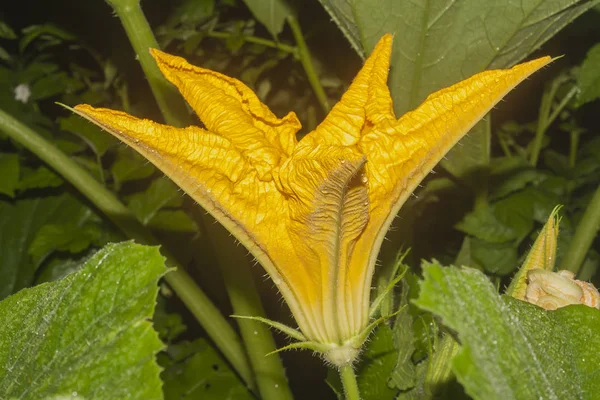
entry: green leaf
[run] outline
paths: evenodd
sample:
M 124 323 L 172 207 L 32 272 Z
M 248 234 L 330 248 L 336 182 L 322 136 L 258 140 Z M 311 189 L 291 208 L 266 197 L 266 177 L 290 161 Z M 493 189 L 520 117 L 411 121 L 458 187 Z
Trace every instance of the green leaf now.
M 27 65 L 24 70 L 18 72 L 16 77 L 16 81 L 20 83 L 24 83 L 30 85 L 34 81 L 43 77 L 50 75 L 59 70 L 59 65 L 53 63 L 47 62 L 35 62 Z
M 461 139 L 460 143 L 452 148 L 441 161 L 440 165 L 454 176 L 462 178 L 470 184 L 472 190 L 477 191 L 483 180 L 487 179 L 486 172 L 490 159 L 491 127 L 491 115 L 487 114 L 484 119 L 475 124 L 466 136 Z
M 149 221 L 147 226 L 153 229 L 174 232 L 196 232 L 198 229 L 196 224 L 183 210 L 160 210 Z
M 64 223 L 60 224 L 52 224 L 44 225 L 36 234 L 28 249 L 30 255 L 35 266 L 47 255 L 53 251 L 65 251 L 76 254 L 85 250 L 95 241 L 101 236 L 100 228 L 97 224 L 87 223 L 80 225 L 72 223 Z
M 129 197 L 127 202 L 129 207 L 143 224 L 148 224 L 155 216 L 160 209 L 166 206 L 176 206 L 180 205 L 183 199 L 183 194 L 173 182 L 166 178 L 158 178 L 153 181 L 145 191 L 135 194 Z
M 117 187 L 119 187 L 125 182 L 149 177 L 156 169 L 142 157 L 138 153 L 134 152 L 131 148 L 123 146 L 118 146 L 116 153 L 116 160 L 111 166 L 110 170 Z
M 292 12 L 285 0 L 243 0 L 244 2 L 258 21 L 264 25 L 271 34 L 276 38 L 283 29 L 286 18 L 292 14 Z
M 471 238 L 470 242 L 472 262 L 476 263 L 470 267 L 481 267 L 488 273 L 502 276 L 510 273 L 518 267 L 518 259 L 517 246 L 514 242 L 500 243 L 491 243 L 475 238 Z
M 46 224 L 59 223 L 66 221 L 74 223 L 80 223 L 88 219 L 92 215 L 90 209 L 73 196 L 65 194 L 65 195 L 40 198 L 21 200 L 12 203 L 0 201 L 0 259 L 0 299 L 3 299 L 9 295 L 31 284 L 37 267 L 32 261 L 28 253 L 29 246 L 40 228 Z
M 156 249 L 129 243 L 108 245 L 87 261 L 82 269 L 60 280 L 24 290 L 0 302 L 0 371 L 4 372 L 0 379 L 0 393 L 9 398 L 37 399 L 64 396 L 92 399 L 162 399 L 161 382 L 159 378 L 160 369 L 154 360 L 154 354 L 163 346 L 148 320 L 152 314 L 158 289 L 157 281 L 165 272 L 164 260 Z
M 165 297 L 159 296 L 157 300 L 157 305 L 153 317 L 153 325 L 159 336 L 159 337 L 163 342 L 170 343 L 180 336 L 183 333 L 188 329 L 183 322 L 182 315 L 175 313 L 168 313 Z
M 361 358 L 361 363 L 358 367 L 357 374 L 358 385 L 362 400 L 379 400 L 394 399 L 397 391 L 388 386 L 388 381 L 394 370 L 396 365 L 397 358 L 392 331 L 386 324 L 381 324 L 371 337 Z
M 165 25 L 166 28 L 172 29 L 180 24 L 186 26 L 194 27 L 204 22 L 214 14 L 215 0 L 185 0 L 180 2 L 169 16 Z
M 558 198 L 550 193 L 534 187 L 526 187 L 525 189 L 514 193 L 509 196 L 498 201 L 493 204 L 494 213 L 500 222 L 514 229 L 518 234 L 518 240 L 521 240 L 529 234 L 533 227 L 533 220 L 541 223 L 545 223 L 548 217 L 556 205 L 560 202 Z
M 31 84 L 31 100 L 43 100 L 64 93 L 72 93 L 84 87 L 84 83 L 71 77 L 65 72 L 60 70 L 60 72 L 42 77 Z
M 0 21 L 0 38 L 5 39 L 16 39 L 17 37 L 15 33 L 11 27 L 9 25 L 2 21 Z
M 22 30 L 24 34 L 19 43 L 19 51 L 22 53 L 29 44 L 36 39 L 40 37 L 47 36 L 51 36 L 63 40 L 68 41 L 72 41 L 78 39 L 74 35 L 59 27 L 51 24 L 45 24 L 41 25 L 32 25 Z
M 600 98 L 600 43 L 598 43 L 589 50 L 578 74 L 577 75 L 577 84 L 580 90 L 578 93 L 577 102 L 577 106 L 580 106 L 584 104 Z
M 161 375 L 164 382 L 164 394 L 166 400 L 193 400 L 197 399 L 210 400 L 250 400 L 254 398 L 244 386 L 236 375 L 230 369 L 220 356 L 208 343 L 205 339 L 201 338 L 193 342 L 183 342 L 168 347 L 167 354 L 161 357 L 161 365 L 165 368 Z
M 0 193 L 7 195 L 10 197 L 14 197 L 15 191 L 19 183 L 19 176 L 20 172 L 19 156 L 16 154 L 4 154 L 0 153 Z
M 11 55 L 4 47 L 0 46 L 0 60 L 7 62 L 7 63 L 11 61 L 12 60 L 12 56 Z
M 541 171 L 531 168 L 526 168 L 519 171 L 515 171 L 500 183 L 494 186 L 492 193 L 490 195 L 490 199 L 499 199 L 526 187 L 527 185 L 539 183 L 541 181 L 548 175 Z
M 396 110 L 400 115 L 416 107 L 429 94 L 488 68 L 506 68 L 519 62 L 579 15 L 594 5 L 597 1 L 575 0 L 526 0 L 516 3 L 509 0 L 500 0 L 492 4 L 476 0 L 453 1 L 405 0 L 321 0 L 336 22 L 341 19 L 352 25 L 356 33 L 352 36 L 360 41 L 354 45 L 363 49 L 363 54 L 368 53 L 384 33 L 394 33 L 394 62 L 390 82 Z
M 36 284 L 55 281 L 81 269 L 82 265 L 82 259 L 86 259 L 89 258 L 85 256 L 77 260 L 71 258 L 59 257 L 54 257 L 49 262 L 45 264 L 43 269 L 36 279 Z
M 23 191 L 31 189 L 36 189 L 54 187 L 58 187 L 64 183 L 63 179 L 57 174 L 45 166 L 42 166 L 35 169 L 24 167 L 21 179 L 18 184 L 17 188 Z
M 103 131 L 95 125 L 89 123 L 82 118 L 74 114 L 73 114 L 68 117 L 59 119 L 60 127 L 63 130 L 73 133 L 78 136 L 99 156 L 104 155 L 109 148 L 118 143 L 118 141 L 111 135 Z
M 474 236 L 485 241 L 495 243 L 502 243 L 510 241 L 516 238 L 516 233 L 511 227 L 501 223 L 496 217 L 490 207 L 480 207 L 465 215 L 465 218 L 455 225 L 456 229 Z
M 432 264 L 426 266 L 417 305 L 440 316 L 445 324 L 457 332 L 462 345 L 460 352 L 453 360 L 453 371 L 469 395 L 476 399 L 494 400 L 529 399 L 593 399 L 600 390 L 600 310 L 581 305 L 562 308 L 556 311 L 547 311 L 533 305 L 505 296 L 500 297 L 485 275 L 476 270 L 447 267 Z
M 319 0 L 322 5 L 338 26 L 350 44 L 361 57 L 365 58 L 364 39 L 359 29 L 359 23 L 358 18 L 355 14 L 358 2 L 353 2 L 345 0 Z M 377 6 L 373 0 L 373 5 Z

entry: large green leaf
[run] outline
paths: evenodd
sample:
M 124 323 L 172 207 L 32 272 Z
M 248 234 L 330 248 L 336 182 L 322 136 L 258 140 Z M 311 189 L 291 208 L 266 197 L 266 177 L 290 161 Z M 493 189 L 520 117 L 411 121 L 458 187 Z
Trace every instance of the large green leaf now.
M 355 49 L 365 57 L 384 33 L 394 33 L 394 43 L 390 85 L 396 112 L 400 115 L 416 107 L 428 95 L 485 69 L 510 67 L 523 59 L 575 18 L 596 4 L 599 0 L 524 0 L 516 2 L 509 0 L 485 1 L 473 0 L 320 0 Z M 477 132 L 462 139 L 463 147 L 467 154 L 456 156 L 451 152 L 445 165 L 454 175 L 463 175 L 479 165 L 485 165 L 489 150 L 489 134 L 480 123 Z M 464 152 L 458 145 L 455 151 Z
M 36 399 L 57 398 L 114 399 L 163 399 L 159 377 L 160 369 L 154 360 L 154 354 L 163 346 L 149 321 L 153 311 L 158 289 L 157 281 L 166 271 L 163 260 L 157 249 L 128 243 L 108 245 L 87 261 L 82 269 L 58 281 L 23 290 L 0 303 L 0 392 L 3 398 Z
M 394 52 L 390 83 L 397 113 L 402 114 L 418 105 L 429 94 L 488 68 L 504 68 L 516 64 L 546 41 L 572 20 L 595 4 L 598 0 L 525 0 L 517 2 L 502 0 L 492 2 L 476 0 L 320 0 L 336 21 L 344 21 L 342 29 L 347 32 L 352 43 L 363 55 L 369 53 L 376 43 L 384 33 L 394 33 Z
M 13 203 L 0 201 L 0 262 L 0 300 L 13 293 L 31 284 L 37 267 L 28 253 L 30 245 L 40 228 L 45 225 L 67 221 L 78 226 L 88 220 L 93 214 L 90 209 L 73 196 L 67 194 L 63 195 L 23 200 L 19 200 Z
M 476 399 L 494 400 L 561 399 L 596 399 L 600 389 L 600 310 L 581 305 L 562 308 L 556 311 L 547 311 L 533 305 L 505 296 L 500 296 L 486 276 L 477 270 L 426 265 L 417 305 L 440 316 L 445 324 L 456 331 L 462 344 L 460 352 L 453 360 L 453 370 L 469 395 Z
M 258 21 L 264 25 L 271 34 L 275 37 L 282 31 L 286 18 L 292 14 L 292 12 L 285 0 L 243 0 Z

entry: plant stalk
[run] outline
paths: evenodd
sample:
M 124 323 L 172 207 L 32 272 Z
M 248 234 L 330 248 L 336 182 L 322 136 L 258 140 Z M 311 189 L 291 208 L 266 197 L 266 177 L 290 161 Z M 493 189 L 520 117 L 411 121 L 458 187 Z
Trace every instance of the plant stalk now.
M 560 269 L 565 270 L 569 270 L 577 275 L 586 256 L 600 228 L 600 187 L 599 185 L 580 220 L 566 254 L 561 264 Z
M 68 181 L 115 224 L 125 235 L 141 243 L 149 245 L 158 245 L 158 241 L 149 230 L 140 223 L 129 209 L 111 192 L 98 182 L 75 162 L 30 128 L 0 109 L 0 130 L 35 154 Z M 252 372 L 240 339 L 233 328 L 214 305 L 181 266 L 177 264 L 176 260 L 164 247 L 160 250 L 166 258 L 169 266 L 175 268 L 165 276 L 165 279 L 203 327 L 218 348 L 249 387 L 253 387 Z
M 308 78 L 310 84 L 325 114 L 329 113 L 330 106 L 325 92 L 312 63 L 312 57 L 303 35 L 299 24 L 294 16 L 289 15 L 287 19 L 298 48 L 298 56 Z
M 360 400 L 360 396 L 356 376 L 352 367 L 352 365 L 346 365 L 339 368 L 341 380 L 344 390 L 345 400 Z
M 147 77 L 150 85 L 167 123 L 174 126 L 183 126 L 189 124 L 189 115 L 182 116 L 177 110 L 186 110 L 181 97 L 162 75 L 148 51 L 152 47 L 158 48 L 157 42 L 139 5 L 139 0 L 108 0 L 121 20 Z M 245 327 L 242 333 L 248 354 L 251 358 L 251 363 L 261 395 L 264 400 L 290 398 L 291 394 L 279 356 L 265 357 L 266 354 L 276 350 L 272 336 L 268 328 L 262 327 L 260 335 L 253 335 L 254 331 L 260 328 L 253 329 L 251 334 Z M 232 272 L 223 269 L 223 275 L 228 275 L 225 282 L 235 314 L 264 317 L 264 311 L 254 284 L 247 282 L 242 282 L 241 273 L 249 274 L 249 271 L 241 272 L 244 265 L 233 265 L 241 270 Z M 217 245 L 214 249 L 218 256 L 227 257 L 231 248 Z M 177 96 L 177 101 L 173 100 L 173 96 Z M 226 263 L 221 263 L 223 268 Z M 230 288 L 230 284 L 235 286 Z

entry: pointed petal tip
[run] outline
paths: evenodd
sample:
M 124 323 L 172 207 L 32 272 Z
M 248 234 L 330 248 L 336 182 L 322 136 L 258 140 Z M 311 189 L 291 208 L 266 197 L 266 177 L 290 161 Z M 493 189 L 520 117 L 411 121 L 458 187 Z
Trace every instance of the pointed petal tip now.
M 373 50 L 372 54 L 383 52 L 391 53 L 391 49 L 393 41 L 393 35 L 390 33 L 385 33 L 379 40 L 375 46 Z
M 159 49 L 154 48 L 150 48 L 149 51 L 153 58 L 154 58 L 158 65 L 168 63 L 171 59 L 180 57 L 174 56 Z
M 561 57 L 556 57 L 554 58 L 549 56 L 545 56 L 530 61 L 524 62 L 515 66 L 514 68 L 518 68 L 531 71 L 532 72 L 536 71 L 556 60 Z

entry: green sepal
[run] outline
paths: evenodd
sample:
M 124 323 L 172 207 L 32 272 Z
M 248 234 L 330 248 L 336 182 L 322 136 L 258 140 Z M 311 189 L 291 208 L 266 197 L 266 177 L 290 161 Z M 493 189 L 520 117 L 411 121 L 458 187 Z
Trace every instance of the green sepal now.
M 527 287 L 527 273 L 533 269 L 541 269 L 553 271 L 555 264 L 557 241 L 559 230 L 560 217 L 558 217 L 558 212 L 563 206 L 557 205 L 550 214 L 548 220 L 540 232 L 520 269 L 515 275 L 505 293 L 517 299 L 523 300 Z
M 370 307 L 369 314 L 369 318 L 373 318 L 378 311 L 383 301 L 392 290 L 401 280 L 407 272 L 408 268 L 406 268 L 398 274 L 398 271 L 405 258 L 409 253 L 410 249 L 408 249 L 397 256 L 392 276 L 399 274 L 390 281 L 386 287 L 373 301 Z
M 275 329 L 276 329 L 292 338 L 293 338 L 301 342 L 308 342 L 306 337 L 302 333 L 297 330 L 286 325 L 266 318 L 260 317 L 252 316 L 230 315 L 234 318 L 247 319 L 256 321 L 261 322 Z
M 306 349 L 314 351 L 323 354 L 330 350 L 330 346 L 315 342 L 309 341 L 305 341 L 301 342 L 296 342 L 280 348 L 276 350 L 266 354 L 265 356 L 273 355 L 286 350 L 301 349 Z
M 364 330 L 355 337 L 356 341 L 362 345 L 375 327 L 389 319 L 390 319 L 398 315 L 406 306 L 405 304 L 404 306 L 400 307 L 397 311 L 393 313 L 379 318 L 370 323 Z

